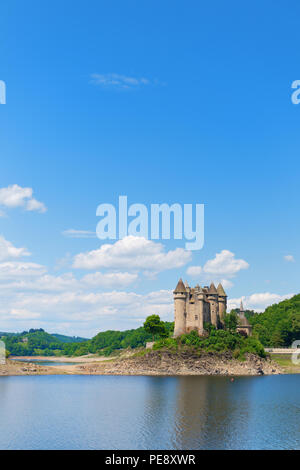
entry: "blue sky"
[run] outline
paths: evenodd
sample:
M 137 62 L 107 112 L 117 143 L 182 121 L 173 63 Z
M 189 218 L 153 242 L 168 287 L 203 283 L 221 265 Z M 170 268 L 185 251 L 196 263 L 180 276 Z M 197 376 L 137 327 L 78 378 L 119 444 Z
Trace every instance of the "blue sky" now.
M 16 331 L 41 326 L 48 330 L 88 336 L 107 328 L 136 328 L 149 313 L 158 313 L 165 319 L 172 319 L 172 290 L 181 276 L 191 284 L 224 280 L 232 307 L 243 297 L 246 305 L 257 310 L 299 291 L 299 152 L 300 106 L 291 103 L 291 83 L 299 78 L 299 2 L 291 1 L 288 6 L 278 1 L 229 2 L 169 1 L 81 1 L 47 2 L 11 0 L 1 7 L 0 30 L 1 58 L 0 77 L 7 85 L 7 104 L 0 106 L 0 150 L 1 158 L 0 189 L 11 188 L 0 194 L 0 330 Z M 180 267 L 172 251 L 184 248 L 184 241 L 160 241 L 140 246 L 139 241 L 129 240 L 112 247 L 112 261 L 91 270 L 74 268 L 74 256 L 92 251 L 102 257 L 101 242 L 95 238 L 71 238 L 62 234 L 68 229 L 94 231 L 97 223 L 96 210 L 99 203 L 117 204 L 118 195 L 127 195 L 129 203 L 205 203 L 205 244 L 203 250 L 181 257 Z M 149 263 L 155 252 L 161 263 L 159 272 Z M 144 251 L 147 260 L 137 266 L 138 249 Z M 199 276 L 191 277 L 191 271 L 190 266 L 198 268 Z M 33 196 L 27 192 L 18 188 L 32 188 Z M 124 260 L 126 249 L 131 255 Z M 168 251 L 173 261 L 168 264 Z

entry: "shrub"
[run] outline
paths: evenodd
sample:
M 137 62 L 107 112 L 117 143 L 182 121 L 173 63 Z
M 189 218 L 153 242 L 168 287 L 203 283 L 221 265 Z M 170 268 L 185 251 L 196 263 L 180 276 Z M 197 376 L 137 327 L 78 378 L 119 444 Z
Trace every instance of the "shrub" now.
M 167 348 L 175 351 L 181 346 L 190 347 L 209 352 L 223 352 L 230 351 L 233 353 L 233 357 L 241 359 L 245 358 L 245 353 L 250 353 L 255 354 L 261 357 L 266 357 L 266 354 L 262 345 L 257 338 L 241 336 L 239 333 L 227 330 L 217 330 L 214 326 L 210 331 L 208 337 L 200 337 L 196 331 L 192 331 L 188 334 L 184 334 L 178 338 L 167 338 L 161 339 L 154 344 L 153 349 L 155 350 L 159 350 L 163 348 Z
M 152 350 L 158 350 L 163 348 L 167 348 L 171 350 L 177 350 L 178 348 L 178 342 L 173 338 L 163 338 L 154 343 Z

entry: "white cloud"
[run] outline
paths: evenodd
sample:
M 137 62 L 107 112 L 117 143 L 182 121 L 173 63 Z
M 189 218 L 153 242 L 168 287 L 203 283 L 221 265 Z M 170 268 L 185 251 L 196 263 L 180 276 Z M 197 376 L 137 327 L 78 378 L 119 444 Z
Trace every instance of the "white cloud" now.
M 43 203 L 33 198 L 27 201 L 26 206 L 25 206 L 27 211 L 31 211 L 46 212 L 47 209 Z
M 229 277 L 233 276 L 243 269 L 248 269 L 249 265 L 247 262 L 241 259 L 236 259 L 235 254 L 227 250 L 222 250 L 221 252 L 216 254 L 215 258 L 207 261 L 203 268 L 204 272 L 211 275 L 219 275 Z
M 186 270 L 187 274 L 193 278 L 195 278 L 201 275 L 203 271 L 201 266 L 191 266 Z
M 121 329 L 128 328 L 128 323 L 133 328 L 140 326 L 148 315 L 155 313 L 165 320 L 173 320 L 173 300 L 171 291 L 155 291 L 144 295 L 133 292 L 113 291 L 104 293 L 92 292 L 65 291 L 54 295 L 50 293 L 40 293 L 18 292 L 11 295 L 0 291 L 0 320 L 2 329 L 7 328 L 11 331 L 26 329 L 33 327 L 42 327 L 49 331 L 59 331 L 62 324 L 67 325 L 63 331 L 67 334 L 80 334 L 84 336 L 91 336 L 108 328 Z M 18 322 L 18 329 L 15 323 L 16 318 Z
M 81 291 L 94 289 L 123 288 L 128 286 L 138 279 L 138 274 L 123 272 L 105 273 L 97 272 L 83 276 L 81 279 L 76 279 L 72 273 L 67 273 L 60 276 L 56 276 L 46 273 L 46 268 L 40 265 L 33 263 L 24 263 L 9 262 L 5 263 L 0 263 L 0 289 L 20 291 L 47 292 Z
M 285 261 L 290 262 L 295 262 L 295 260 L 293 256 L 294 255 L 285 255 L 284 258 Z
M 35 319 L 40 317 L 40 314 L 35 312 L 32 312 L 28 310 L 24 309 L 18 309 L 12 308 L 10 312 L 11 315 L 17 319 L 26 320 Z
M 225 279 L 220 279 L 219 282 L 221 282 L 222 286 L 226 289 L 233 287 L 233 282 L 229 281 L 231 280 Z
M 96 232 L 84 230 L 69 229 L 62 232 L 62 233 L 65 237 L 72 238 L 97 238 Z
M 0 206 L 8 208 L 12 208 L 23 207 L 27 211 L 32 211 L 45 212 L 47 209 L 45 205 L 41 202 L 32 197 L 33 193 L 33 189 L 28 187 L 22 187 L 16 184 L 14 184 L 4 188 L 0 188 Z
M 15 258 L 19 258 L 24 256 L 28 256 L 31 254 L 25 249 L 27 248 L 16 248 L 12 243 L 7 240 L 1 235 L 0 236 L 0 261 L 2 261 Z
M 186 270 L 187 274 L 193 278 L 199 278 L 206 282 L 213 281 L 217 282 L 221 282 L 223 286 L 227 288 L 232 287 L 233 283 L 228 279 L 230 279 L 236 276 L 238 272 L 249 267 L 249 264 L 245 260 L 241 259 L 236 259 L 235 254 L 227 250 L 222 250 L 221 252 L 216 254 L 214 258 L 206 262 L 203 267 L 199 266 L 191 266 Z
M 151 83 L 148 79 L 144 78 L 139 78 L 127 76 L 120 74 L 113 73 L 99 74 L 95 73 L 91 75 L 91 83 L 105 88 L 128 89 L 132 89 L 147 85 Z
M 133 273 L 123 272 L 118 272 L 106 273 L 97 272 L 85 275 L 80 282 L 84 283 L 90 287 L 98 287 L 102 288 L 113 287 L 123 287 L 127 286 L 131 284 L 138 279 L 138 275 Z
M 243 301 L 244 308 L 260 312 L 265 310 L 265 308 L 275 303 L 278 303 L 282 301 L 290 298 L 296 295 L 292 293 L 283 295 L 273 293 L 265 292 L 262 293 L 256 293 L 249 296 L 245 296 L 237 298 L 228 299 L 228 306 L 227 310 L 229 311 L 235 308 L 239 308 L 241 300 Z
M 12 280 L 36 277 L 38 277 L 42 275 L 46 272 L 46 268 L 43 266 L 35 263 L 25 262 L 8 261 L 0 263 L 0 280 Z
M 184 266 L 191 258 L 191 252 L 178 248 L 172 251 L 165 252 L 162 244 L 153 242 L 142 237 L 127 236 L 123 239 L 118 241 L 113 244 L 104 244 L 99 249 L 84 253 L 80 253 L 74 257 L 73 267 L 81 269 L 96 269 L 100 268 L 119 269 L 124 269 L 132 271 L 144 270 L 147 271 L 160 272 L 169 269 L 178 268 Z

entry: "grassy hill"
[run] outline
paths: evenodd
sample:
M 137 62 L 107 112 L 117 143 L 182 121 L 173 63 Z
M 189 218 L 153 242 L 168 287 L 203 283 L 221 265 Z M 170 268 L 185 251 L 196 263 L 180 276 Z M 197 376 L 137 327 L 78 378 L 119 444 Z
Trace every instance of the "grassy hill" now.
M 123 331 L 114 331 L 110 330 L 98 333 L 96 336 L 89 340 L 78 337 L 72 337 L 56 334 L 50 334 L 41 329 L 25 331 L 19 334 L 8 334 L 2 333 L 0 337 L 5 343 L 7 348 L 11 355 L 22 356 L 39 356 L 37 355 L 49 356 L 58 355 L 79 356 L 90 353 L 98 353 L 108 355 L 117 350 L 129 347 L 134 349 L 140 346 L 145 346 L 146 342 L 152 340 L 152 335 L 146 332 L 142 326 L 141 328 Z M 174 326 L 173 322 L 165 322 L 167 329 L 171 332 Z
M 19 334 L 7 335 L 3 335 L 1 339 L 5 342 L 6 348 L 11 354 L 18 356 L 22 356 L 47 355 L 45 356 L 56 355 L 62 353 L 64 345 L 65 344 L 54 336 L 45 332 L 44 330 L 40 329 L 36 330 L 32 329 L 27 332 L 25 331 Z
M 56 338 L 58 340 L 63 342 L 64 343 L 80 343 L 89 340 L 86 338 L 78 337 L 72 336 L 74 337 L 58 334 L 52 334 L 52 336 Z
M 140 326 L 140 328 L 123 331 L 108 330 L 108 331 L 98 333 L 96 336 L 89 340 L 80 344 L 73 343 L 65 346 L 65 353 L 71 356 L 73 355 L 78 356 L 90 353 L 100 353 L 105 355 L 109 355 L 114 351 L 127 348 L 129 347 L 133 349 L 145 345 L 147 341 L 152 341 L 152 335 L 146 332 L 144 328 Z M 164 322 L 169 332 L 172 332 L 174 328 L 174 322 Z
M 292 298 L 273 305 L 267 308 L 264 313 L 254 315 L 249 318 L 249 320 L 253 327 L 253 333 L 261 342 L 266 347 L 290 347 L 293 341 L 300 339 L 300 294 L 293 296 Z

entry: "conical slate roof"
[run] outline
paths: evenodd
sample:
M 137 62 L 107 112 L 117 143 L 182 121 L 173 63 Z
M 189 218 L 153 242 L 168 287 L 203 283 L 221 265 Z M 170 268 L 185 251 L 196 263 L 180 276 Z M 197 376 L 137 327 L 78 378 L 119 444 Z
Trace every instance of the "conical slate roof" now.
M 244 314 L 238 316 L 238 325 L 242 327 L 242 326 L 245 327 L 249 327 L 251 326 L 248 320 L 245 316 Z
M 209 293 L 212 294 L 217 294 L 217 291 L 215 286 L 213 282 L 212 282 L 209 289 Z
M 221 283 L 220 282 L 217 288 L 217 291 L 218 295 L 222 296 L 226 296 L 226 294 Z
M 180 279 L 174 291 L 174 292 L 181 293 L 186 293 L 186 289 L 183 282 L 181 278 Z

